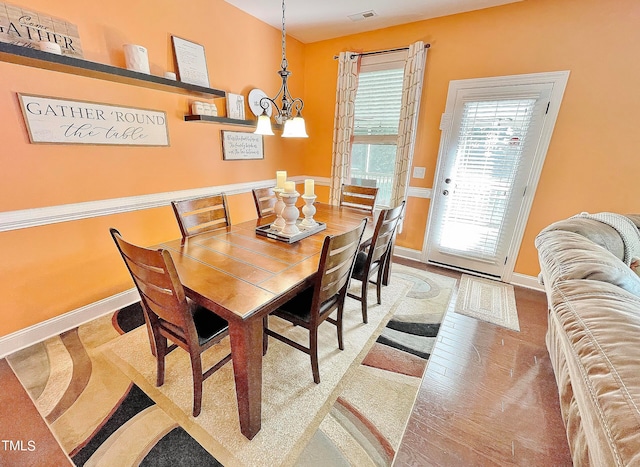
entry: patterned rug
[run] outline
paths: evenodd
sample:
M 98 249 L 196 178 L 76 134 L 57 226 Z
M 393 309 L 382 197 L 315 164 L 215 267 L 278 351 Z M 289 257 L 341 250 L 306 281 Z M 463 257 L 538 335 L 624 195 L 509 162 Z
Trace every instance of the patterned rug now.
M 516 331 L 520 331 L 513 286 L 505 283 L 463 274 L 461 280 L 456 301 L 455 312 L 510 329 Z
M 425 367 L 456 280 L 394 264 L 391 284 L 383 289 L 382 306 L 375 303 L 375 292 L 370 289 L 369 325 L 361 323 L 360 302 L 347 298 L 345 317 L 345 351 L 338 351 L 333 325 L 320 326 L 320 385 L 313 384 L 308 356 L 271 338 L 264 364 L 262 429 L 251 442 L 239 434 L 232 369 L 229 363 L 205 382 L 202 414 L 196 418 L 191 417 L 192 396 L 189 364 L 185 352 L 175 351 L 167 359 L 166 383 L 160 388 L 155 387 L 155 363 L 137 304 L 14 354 L 7 359 L 62 446 L 76 465 L 308 465 L 377 465 L 390 465 L 403 433 Z M 271 326 L 304 342 L 301 331 L 276 318 L 270 318 Z M 226 341 L 205 353 L 205 362 L 228 350 Z

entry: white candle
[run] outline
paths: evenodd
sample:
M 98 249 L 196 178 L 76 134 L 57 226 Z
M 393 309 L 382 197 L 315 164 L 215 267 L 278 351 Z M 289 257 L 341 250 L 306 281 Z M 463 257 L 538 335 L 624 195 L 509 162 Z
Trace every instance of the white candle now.
M 287 172 L 285 171 L 277 171 L 276 174 L 276 188 L 283 189 L 285 185 L 285 183 L 287 176 Z
M 287 193 L 294 193 L 295 191 L 295 182 L 293 181 L 286 181 L 284 184 L 284 192 Z
M 314 196 L 314 180 L 312 179 L 306 179 L 305 182 L 305 196 Z

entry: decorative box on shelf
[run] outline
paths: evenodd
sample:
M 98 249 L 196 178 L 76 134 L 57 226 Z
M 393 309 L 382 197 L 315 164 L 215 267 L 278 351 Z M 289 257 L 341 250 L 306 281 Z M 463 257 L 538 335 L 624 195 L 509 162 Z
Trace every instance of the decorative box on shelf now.
M 304 219 L 301 218 L 296 220 L 296 225 L 298 226 L 299 232 L 294 234 L 285 234 L 281 231 L 276 229 L 272 229 L 272 224 L 264 225 L 256 228 L 256 234 L 277 240 L 289 243 L 293 243 L 326 229 L 326 224 L 321 222 L 317 222 L 316 225 L 309 227 L 305 227 L 301 225 Z

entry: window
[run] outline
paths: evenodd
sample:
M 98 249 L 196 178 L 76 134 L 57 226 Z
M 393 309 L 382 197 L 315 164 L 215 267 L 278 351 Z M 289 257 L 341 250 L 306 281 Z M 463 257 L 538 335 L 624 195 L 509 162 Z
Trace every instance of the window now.
M 377 204 L 387 207 L 390 203 L 396 157 L 396 149 L 401 106 L 404 69 L 406 51 L 385 54 L 365 56 L 362 60 L 355 102 L 354 121 L 354 135 L 351 153 L 351 183 L 361 185 L 379 187 Z

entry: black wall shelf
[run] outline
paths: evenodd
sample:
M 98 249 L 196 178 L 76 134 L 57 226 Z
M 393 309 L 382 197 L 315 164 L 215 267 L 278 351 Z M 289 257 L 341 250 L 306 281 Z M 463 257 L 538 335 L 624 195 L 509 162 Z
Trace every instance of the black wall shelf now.
M 185 115 L 184 118 L 185 121 L 196 121 L 214 123 L 232 125 L 246 126 L 254 128 L 257 126 L 257 120 L 245 120 L 235 119 L 224 117 L 213 116 L 203 115 Z M 282 130 L 282 125 L 273 124 L 272 127 L 275 130 Z
M 252 127 L 256 127 L 256 120 L 247 120 L 235 119 L 224 117 L 213 116 L 203 115 L 185 115 L 184 118 L 185 121 L 198 121 L 225 124 L 247 126 Z
M 0 60 L 11 63 L 94 78 L 170 92 L 201 96 L 207 98 L 226 97 L 225 91 L 181 82 L 147 74 L 64 55 L 57 55 L 31 48 L 0 42 Z

